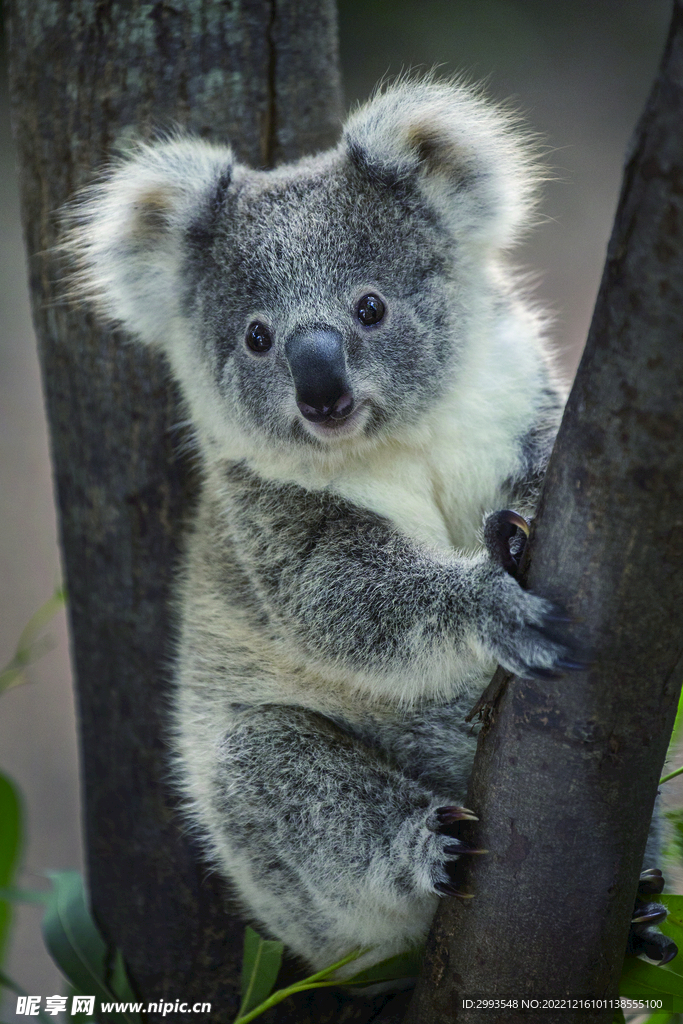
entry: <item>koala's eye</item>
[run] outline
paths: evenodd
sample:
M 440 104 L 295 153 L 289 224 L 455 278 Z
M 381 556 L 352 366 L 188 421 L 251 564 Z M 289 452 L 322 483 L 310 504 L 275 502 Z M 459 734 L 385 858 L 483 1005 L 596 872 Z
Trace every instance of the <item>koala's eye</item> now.
M 272 346 L 272 336 L 268 327 L 261 322 L 255 321 L 249 325 L 246 335 L 246 343 L 248 348 L 253 352 L 261 354 L 267 352 Z
M 362 298 L 357 305 L 357 316 L 359 321 L 365 326 L 373 326 L 381 321 L 385 312 L 385 307 L 383 302 L 377 295 L 370 293 Z

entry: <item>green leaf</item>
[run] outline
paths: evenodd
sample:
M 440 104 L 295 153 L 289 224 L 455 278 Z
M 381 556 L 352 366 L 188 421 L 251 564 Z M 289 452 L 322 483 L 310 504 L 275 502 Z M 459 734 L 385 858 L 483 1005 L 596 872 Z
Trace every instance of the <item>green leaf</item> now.
M 670 837 L 666 847 L 666 854 L 673 857 L 679 861 L 683 861 L 683 809 L 674 809 L 676 810 L 666 812 L 665 816 L 671 824 Z
M 669 744 L 669 748 L 670 752 L 676 745 L 683 728 L 683 691 L 680 697 L 676 716 Z
M 340 982 L 344 985 L 365 985 L 405 978 L 415 977 L 419 974 L 424 953 L 424 948 L 417 947 L 387 959 Z
M 84 1012 L 75 1013 L 71 1012 L 69 1018 L 69 1024 L 97 1024 L 93 1018 Z M 67 997 L 68 1001 L 68 1005 L 73 1010 L 73 1005 L 72 1001 L 74 996 L 83 995 L 80 991 L 76 990 L 72 985 L 67 985 L 64 993 Z
M 79 872 L 67 871 L 48 873 L 54 885 L 43 921 L 43 933 L 46 946 L 58 966 L 77 994 L 94 995 L 97 1000 L 111 1001 L 117 999 L 117 994 L 113 992 L 107 981 L 108 951 L 88 908 L 82 878 Z M 109 1020 L 131 1023 L 140 1019 L 134 1013 L 108 1015 Z
M 109 991 L 104 983 L 107 955 L 106 946 L 90 915 L 86 902 L 81 874 L 74 871 L 49 872 L 53 885 L 43 921 L 43 936 L 49 952 L 66 978 L 80 994 L 97 996 L 109 1000 Z
M 0 887 L 0 900 L 5 900 L 11 903 L 22 903 L 47 904 L 52 896 L 48 891 L 29 889 L 13 886 Z
M 23 676 L 25 669 L 40 658 L 52 648 L 54 642 L 40 635 L 53 616 L 65 605 L 65 591 L 59 586 L 53 594 L 33 615 L 20 635 L 14 656 L 0 672 L 0 693 L 24 681 Z
M 119 1001 L 136 1002 L 137 998 L 131 987 L 121 951 L 116 949 L 110 980 L 109 987 Z
M 248 1024 L 267 1010 L 290 996 L 306 990 L 324 987 L 335 987 L 342 983 L 336 980 L 332 981 L 327 980 L 335 971 L 363 955 L 368 949 L 356 949 L 338 961 L 308 977 L 285 988 L 276 991 L 262 1002 L 256 1005 L 252 1010 L 239 1013 L 233 1024 Z
M 281 942 L 263 939 L 248 925 L 245 930 L 243 961 L 241 977 L 241 1003 L 238 1017 L 243 1016 L 267 999 L 273 989 L 282 961 L 284 946 Z
M 681 943 L 681 948 L 683 951 L 683 895 L 671 894 L 663 894 L 658 898 L 661 903 L 667 907 L 668 916 L 662 928 L 665 933 L 669 935 L 677 941 Z
M 0 888 L 9 887 L 14 875 L 18 863 L 21 844 L 22 817 L 19 793 L 13 782 L 5 774 L 0 774 L 0 822 L 2 826 L 0 830 Z M 11 922 L 12 911 L 6 897 L 0 894 L 0 964 L 3 960 Z
M 25 996 L 27 995 L 26 991 L 1 971 L 0 972 L 0 989 L 5 988 L 20 996 Z M 43 1010 L 38 1012 L 38 1019 L 45 1024 L 50 1024 L 53 1018 L 46 1015 Z
M 633 998 L 642 997 L 652 998 L 673 995 L 683 999 L 683 976 L 669 969 L 670 965 L 657 966 L 635 957 L 627 957 L 622 973 L 619 990 L 620 995 Z

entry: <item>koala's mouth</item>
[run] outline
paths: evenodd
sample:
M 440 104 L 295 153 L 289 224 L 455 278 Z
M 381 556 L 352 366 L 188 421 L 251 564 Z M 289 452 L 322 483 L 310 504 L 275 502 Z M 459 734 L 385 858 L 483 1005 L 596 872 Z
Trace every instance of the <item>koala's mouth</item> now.
M 315 437 L 330 440 L 360 433 L 366 423 L 369 413 L 367 402 L 361 401 L 353 407 L 352 411 L 343 417 L 329 417 L 315 422 L 303 416 L 301 421 L 309 433 Z

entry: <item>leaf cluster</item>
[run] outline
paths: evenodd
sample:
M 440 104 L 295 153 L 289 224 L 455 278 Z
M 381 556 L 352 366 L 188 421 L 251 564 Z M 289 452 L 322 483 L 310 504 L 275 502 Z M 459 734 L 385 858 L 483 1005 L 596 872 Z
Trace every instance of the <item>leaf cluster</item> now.
M 292 995 L 308 990 L 325 987 L 354 986 L 358 987 L 414 976 L 420 971 L 421 950 L 413 949 L 386 960 L 343 980 L 333 978 L 334 973 L 369 951 L 362 949 L 354 950 L 343 958 L 320 971 L 284 988 L 273 991 L 284 953 L 284 944 L 278 941 L 265 940 L 248 925 L 245 932 L 241 987 L 242 1002 L 234 1024 L 247 1024 L 268 1009 Z

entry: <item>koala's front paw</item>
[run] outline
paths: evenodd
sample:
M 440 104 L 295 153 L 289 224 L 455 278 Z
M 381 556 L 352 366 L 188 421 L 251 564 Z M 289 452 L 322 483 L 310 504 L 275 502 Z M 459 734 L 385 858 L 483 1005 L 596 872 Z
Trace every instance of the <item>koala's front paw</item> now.
M 519 676 L 530 678 L 557 678 L 567 671 L 586 669 L 587 664 L 575 657 L 569 643 L 557 634 L 569 623 L 567 617 L 552 603 L 525 590 L 500 566 L 489 564 L 479 604 L 479 638 L 505 669 Z
M 493 560 L 498 562 L 510 575 L 516 576 L 529 534 L 529 524 L 520 514 L 512 510 L 506 509 L 497 512 L 487 517 L 484 528 L 484 541 L 489 553 Z
M 627 952 L 633 955 L 643 954 L 652 960 L 665 964 L 671 961 L 678 953 L 678 948 L 672 939 L 658 931 L 655 926 L 667 918 L 667 910 L 661 903 L 649 902 L 648 897 L 662 893 L 664 885 L 663 873 L 658 869 L 649 869 L 641 873 L 635 905 L 628 939 Z
M 571 621 L 556 605 L 523 589 L 513 577 L 519 561 L 528 530 L 525 520 L 515 512 L 504 510 L 489 517 L 485 523 L 484 538 L 491 559 L 481 567 L 482 578 L 478 605 L 480 640 L 506 670 L 523 677 L 556 678 L 568 671 L 586 669 L 587 663 L 576 657 L 569 640 L 561 635 Z
M 569 645 L 558 638 L 558 630 L 567 623 L 566 616 L 550 601 L 522 589 L 504 569 L 492 565 L 487 591 L 481 603 L 481 639 L 503 667 L 518 676 L 540 679 L 556 679 L 565 672 L 580 671 L 588 666 L 573 655 Z

